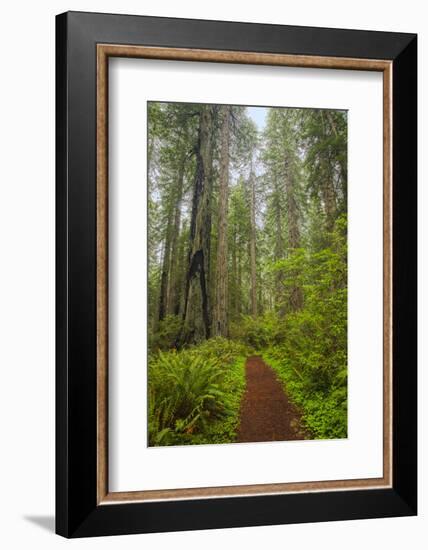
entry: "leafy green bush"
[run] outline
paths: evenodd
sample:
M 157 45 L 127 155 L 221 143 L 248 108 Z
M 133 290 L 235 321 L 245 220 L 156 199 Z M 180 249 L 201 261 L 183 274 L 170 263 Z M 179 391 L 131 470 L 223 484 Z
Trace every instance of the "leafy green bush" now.
M 260 350 L 270 346 L 281 341 L 284 337 L 282 321 L 275 312 L 270 312 L 263 315 L 264 316 L 253 317 L 249 315 L 242 315 L 239 324 L 239 331 L 235 328 L 236 333 L 238 333 L 241 340 L 246 344 L 256 350 Z
M 245 347 L 240 344 L 220 338 L 213 338 L 197 346 L 180 351 L 160 352 L 149 358 L 149 444 L 153 446 L 164 445 L 229 442 L 234 440 L 239 417 L 240 400 L 245 387 L 244 364 Z

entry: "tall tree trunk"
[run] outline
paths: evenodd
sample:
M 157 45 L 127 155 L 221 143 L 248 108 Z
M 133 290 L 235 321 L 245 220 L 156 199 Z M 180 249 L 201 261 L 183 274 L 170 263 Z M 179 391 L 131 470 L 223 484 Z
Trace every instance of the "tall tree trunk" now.
M 222 117 L 221 136 L 219 187 L 218 226 L 218 239 L 216 269 L 216 301 L 214 313 L 213 331 L 215 335 L 226 337 L 229 335 L 228 318 L 228 272 L 227 265 L 228 253 L 227 230 L 228 208 L 229 178 L 229 137 L 231 108 L 223 105 L 220 109 L 220 116 Z
M 336 150 L 336 155 L 333 154 L 333 157 L 338 156 L 339 176 L 341 185 L 341 189 L 343 196 L 343 200 L 346 206 L 347 202 L 347 155 L 337 155 L 337 147 Z M 327 109 L 326 113 L 330 128 L 334 135 L 337 141 L 344 138 L 340 136 L 333 116 L 331 112 Z M 330 159 L 331 164 L 333 165 L 335 161 L 334 157 L 333 159 Z M 331 170 L 332 175 L 335 170 Z
M 250 262 L 251 284 L 251 312 L 254 317 L 257 316 L 257 284 L 256 261 L 256 232 L 255 209 L 255 175 L 251 166 L 250 179 L 250 250 Z
M 238 283 L 237 260 L 237 234 L 236 221 L 233 226 L 233 231 L 232 254 L 232 279 L 233 285 L 231 289 L 230 304 L 231 310 L 233 313 L 235 319 L 238 315 L 238 299 L 237 295 Z
M 237 272 L 236 295 L 236 299 L 237 311 L 238 317 L 242 313 L 243 309 L 242 290 L 242 248 L 243 244 L 241 244 L 241 237 L 240 235 L 238 240 L 237 238 Z
M 160 286 L 159 303 L 158 320 L 161 321 L 164 319 L 167 312 L 168 292 L 168 280 L 170 268 L 171 252 L 172 224 L 173 202 L 170 197 L 171 202 L 169 206 L 167 224 L 165 235 L 164 247 L 162 265 Z
M 153 151 L 154 153 L 155 138 L 149 133 L 148 147 L 147 150 L 147 174 L 150 176 L 152 165 Z
M 296 180 L 291 158 L 286 152 L 285 161 L 285 191 L 287 203 L 288 246 L 291 250 L 291 255 L 300 245 L 299 210 L 297 200 Z M 289 301 L 289 310 L 295 311 L 301 308 L 303 303 L 303 297 L 301 288 L 294 280 L 290 288 Z M 297 276 L 297 273 L 290 273 L 289 275 L 294 278 Z
M 177 308 L 177 299 L 179 291 L 178 283 L 177 279 L 178 275 L 178 266 L 179 262 L 178 251 L 178 245 L 181 217 L 181 204 L 183 192 L 185 165 L 185 153 L 182 152 L 179 164 L 176 192 L 174 220 L 171 239 L 172 239 L 171 248 L 171 261 L 168 285 L 168 295 L 167 312 L 173 315 Z
M 185 304 L 183 318 L 183 327 L 180 339 L 182 343 L 198 342 L 210 337 L 210 312 L 208 284 L 210 238 L 211 228 L 212 161 L 213 137 L 213 108 L 209 106 L 203 106 L 200 113 L 198 139 L 196 150 L 196 171 L 194 183 L 190 232 L 190 246 L 188 267 L 186 281 Z
M 186 221 L 183 221 L 181 232 L 179 239 L 178 254 L 177 279 L 177 290 L 178 288 L 176 299 L 175 308 L 173 312 L 176 315 L 183 315 L 184 311 L 184 304 L 185 300 L 184 291 L 186 284 L 187 268 L 189 239 L 188 236 L 188 227 Z
M 323 151 L 324 172 L 324 176 L 321 187 L 322 198 L 324 205 L 326 220 L 326 225 L 328 232 L 333 229 L 336 213 L 336 199 L 333 181 L 333 170 L 332 172 L 328 151 Z M 324 118 L 323 111 L 320 110 L 324 139 L 328 139 L 328 134 Z
M 326 220 L 326 227 L 329 232 L 333 229 L 336 213 L 336 202 L 334 188 L 333 189 L 332 172 L 328 157 L 325 160 L 325 173 L 321 189 L 325 212 Z
M 278 180 L 275 175 L 275 190 L 274 201 L 276 230 L 275 239 L 274 257 L 275 261 L 279 261 L 285 259 L 285 247 L 283 231 L 282 208 L 278 186 Z M 285 299 L 284 292 L 284 271 L 281 269 L 277 269 L 275 276 L 275 300 L 277 305 L 279 305 L 278 311 L 282 314 L 284 313 L 284 303 Z
M 263 292 L 263 287 L 261 277 L 259 272 L 257 287 L 258 291 L 257 303 L 258 305 L 258 314 L 263 315 L 264 311 Z
M 335 122 L 331 113 L 329 110 L 326 110 L 325 112 L 329 123 L 332 130 L 336 138 L 338 137 L 338 134 Z

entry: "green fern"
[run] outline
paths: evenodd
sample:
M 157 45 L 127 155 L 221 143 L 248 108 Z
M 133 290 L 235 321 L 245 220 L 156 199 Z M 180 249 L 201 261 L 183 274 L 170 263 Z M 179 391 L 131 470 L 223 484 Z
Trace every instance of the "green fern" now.
M 241 354 L 245 355 L 248 350 L 241 344 L 228 341 L 222 338 L 214 338 L 194 347 L 179 351 L 159 352 L 149 358 L 149 442 L 150 446 L 181 444 L 193 442 L 206 442 L 205 434 L 211 431 L 213 427 L 218 428 L 218 421 L 233 418 L 232 424 L 237 423 L 237 417 L 240 397 L 244 387 L 244 373 L 242 364 L 236 365 L 237 359 Z M 228 437 L 232 437 L 230 424 L 226 422 Z M 236 394 L 231 396 L 231 391 Z

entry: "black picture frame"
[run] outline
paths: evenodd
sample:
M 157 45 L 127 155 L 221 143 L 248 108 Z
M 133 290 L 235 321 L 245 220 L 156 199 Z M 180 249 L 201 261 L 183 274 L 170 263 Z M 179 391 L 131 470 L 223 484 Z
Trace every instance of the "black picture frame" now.
M 76 537 L 311 522 L 415 515 L 417 511 L 417 316 L 416 312 L 417 240 L 417 35 L 411 34 L 302 27 L 73 12 L 67 12 L 56 17 L 56 367 L 56 533 L 66 537 Z M 97 414 L 96 217 L 97 124 L 96 111 L 96 46 L 101 43 L 316 56 L 327 56 L 391 61 L 393 65 L 392 154 L 393 191 L 392 196 L 392 253 L 393 300 L 392 319 L 393 479 L 391 488 L 326 491 L 238 497 L 97 504 Z

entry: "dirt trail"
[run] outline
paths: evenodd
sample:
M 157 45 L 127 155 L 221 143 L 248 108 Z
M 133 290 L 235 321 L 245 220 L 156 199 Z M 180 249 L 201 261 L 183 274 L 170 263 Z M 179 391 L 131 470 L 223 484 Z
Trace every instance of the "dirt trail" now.
M 241 406 L 240 423 L 237 438 L 237 442 L 252 442 L 298 440 L 304 439 L 305 435 L 301 425 L 299 413 L 294 405 L 290 402 L 274 372 L 259 356 L 248 357 L 246 364 L 246 389 Z

